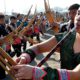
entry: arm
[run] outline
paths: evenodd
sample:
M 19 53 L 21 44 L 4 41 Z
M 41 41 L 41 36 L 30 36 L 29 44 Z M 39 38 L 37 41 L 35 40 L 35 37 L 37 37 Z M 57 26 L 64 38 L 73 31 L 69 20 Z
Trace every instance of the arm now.
M 15 75 L 16 78 L 19 79 L 27 79 L 38 80 L 36 79 L 41 80 L 80 80 L 80 65 L 79 65 L 73 70 L 57 69 L 53 69 L 49 67 L 43 68 L 44 69 L 37 67 L 30 66 L 28 65 L 18 65 L 11 68 L 18 71 Z M 27 72 L 27 76 L 26 74 Z
M 21 62 L 22 63 L 28 60 L 28 63 L 32 61 L 35 57 L 37 55 L 41 53 L 48 52 L 57 44 L 56 38 L 53 36 L 53 37 L 49 39 L 44 42 L 40 43 L 30 47 L 26 50 L 27 51 L 20 56 L 25 57 L 26 60 Z M 20 60 L 19 58 L 18 63 Z M 29 59 L 33 58 L 32 59 L 32 60 Z
M 35 45 L 28 48 L 29 49 L 33 50 L 36 54 L 36 55 L 39 54 L 47 52 L 49 52 L 57 43 L 55 36 L 54 36 L 49 39 L 41 43 Z

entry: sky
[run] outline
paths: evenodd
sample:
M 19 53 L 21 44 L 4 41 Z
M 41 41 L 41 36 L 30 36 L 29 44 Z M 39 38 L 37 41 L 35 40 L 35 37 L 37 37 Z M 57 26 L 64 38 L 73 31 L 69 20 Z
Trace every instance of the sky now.
M 43 11 L 44 11 L 44 0 L 0 0 L 0 12 L 10 13 L 15 12 L 26 14 L 32 4 L 33 6 L 31 13 L 32 12 L 33 13 L 35 9 L 36 4 L 37 6 L 37 10 L 38 12 Z M 80 4 L 80 0 L 49 0 L 50 6 L 51 8 L 58 7 L 65 8 L 70 6 L 71 4 L 78 3 Z

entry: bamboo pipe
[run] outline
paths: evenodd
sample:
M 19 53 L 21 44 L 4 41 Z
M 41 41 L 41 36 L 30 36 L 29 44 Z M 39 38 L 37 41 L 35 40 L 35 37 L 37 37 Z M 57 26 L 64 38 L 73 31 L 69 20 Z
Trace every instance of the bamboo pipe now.
M 17 29 L 16 28 L 15 32 L 19 32 L 24 23 L 28 18 L 31 11 L 33 5 L 31 5 L 31 6 L 26 17 L 24 19 L 22 23 L 21 21 L 21 23 Z
M 1 61 L 0 63 L 0 65 L 6 72 L 7 70 L 7 73 L 11 76 L 13 80 L 17 80 L 15 78 L 9 71 L 4 65 Z
M 31 43 L 36 44 L 40 42 L 37 41 L 32 40 L 34 39 L 29 38 L 28 39 L 25 35 L 25 39 L 29 41 Z M 22 36 L 20 35 L 24 35 L 24 33 L 30 28 L 28 27 L 25 28 L 21 31 L 19 35 Z M 36 24 L 39 26 L 41 19 L 42 21 L 42 15 L 41 17 L 37 22 Z
M 11 66 L 13 65 L 11 65 L 7 62 L 6 61 L 0 54 L 0 59 L 2 62 L 3 63 L 10 69 L 11 69 Z M 15 73 L 14 69 L 13 72 Z
M 17 63 L 7 54 L 9 53 L 6 53 L 0 46 L 0 55 L 7 59 L 11 65 L 17 65 Z
M 24 36 L 26 31 L 30 28 L 34 21 L 36 17 L 36 7 L 35 9 L 34 16 L 33 17 L 27 26 L 18 33 L 18 36 Z
M 11 68 L 11 65 L 5 61 L 5 60 L 0 54 L 0 60 L 9 68 Z
M 46 1 L 47 0 L 44 0 L 44 4 L 46 13 L 46 16 L 49 21 L 50 24 L 52 25 L 53 24 L 55 20 L 54 21 L 54 17 L 51 11 L 49 6 Z M 54 26 L 53 29 L 55 33 L 59 32 L 59 27 L 58 26 Z

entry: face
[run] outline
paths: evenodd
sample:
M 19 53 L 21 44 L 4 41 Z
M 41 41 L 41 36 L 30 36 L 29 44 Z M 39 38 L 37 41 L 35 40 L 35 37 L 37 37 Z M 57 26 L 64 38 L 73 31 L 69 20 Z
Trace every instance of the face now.
M 13 23 L 16 23 L 17 21 L 17 19 L 11 19 L 12 24 Z
M 80 33 L 80 15 L 76 15 L 75 19 L 75 23 L 74 21 L 76 28 L 77 32 Z
M 74 21 L 77 11 L 75 8 L 74 10 L 70 10 L 69 12 L 69 16 L 72 21 Z
M 0 20 L 0 24 L 5 24 L 5 18 L 1 18 Z
M 19 17 L 18 15 L 18 20 L 21 20 L 22 18 L 21 14 Z

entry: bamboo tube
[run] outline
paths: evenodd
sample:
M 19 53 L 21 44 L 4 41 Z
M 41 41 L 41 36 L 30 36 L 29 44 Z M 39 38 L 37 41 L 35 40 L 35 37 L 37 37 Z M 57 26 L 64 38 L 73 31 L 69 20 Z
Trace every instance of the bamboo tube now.
M 3 57 L 2 58 L 0 54 L 0 60 L 9 68 L 11 68 L 11 65 L 8 63 L 7 63 Z
M 36 7 L 35 9 L 34 16 L 33 17 L 27 26 L 19 32 L 19 34 L 20 36 L 25 34 L 26 31 L 30 28 L 34 21 L 37 15 L 36 14 Z
M 33 38 L 27 38 L 25 35 L 26 40 L 30 42 L 29 43 L 36 44 L 40 43 L 39 42 L 35 40 L 31 39 Z
M 16 61 L 15 63 L 14 60 L 7 54 L 9 53 L 6 53 L 0 46 L 0 55 L 7 59 L 11 65 L 17 65 Z
M 31 5 L 31 6 L 26 17 L 24 19 L 22 23 L 21 21 L 21 23 L 17 29 L 16 30 L 15 29 L 16 33 L 18 33 L 26 20 L 27 20 L 29 16 L 33 5 Z
M 50 23 L 51 24 L 53 24 L 55 20 L 54 19 L 53 13 L 51 11 L 46 1 L 47 0 L 44 0 L 44 4 L 46 13 L 46 16 Z M 59 32 L 59 27 L 58 26 L 54 26 L 52 29 L 55 31 L 53 32 Z
M 16 79 L 9 71 L 4 65 L 1 61 L 0 63 L 0 65 L 6 72 L 7 70 L 7 72 L 11 77 L 13 80 L 17 80 Z

